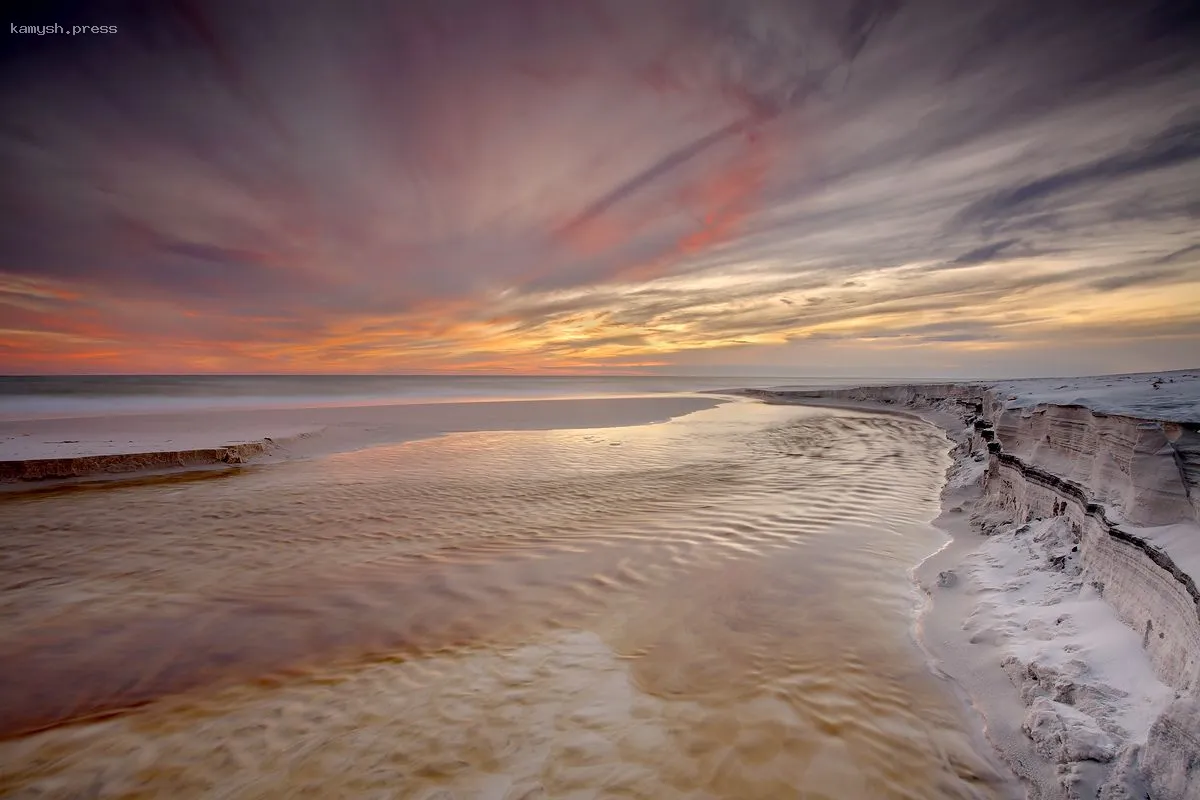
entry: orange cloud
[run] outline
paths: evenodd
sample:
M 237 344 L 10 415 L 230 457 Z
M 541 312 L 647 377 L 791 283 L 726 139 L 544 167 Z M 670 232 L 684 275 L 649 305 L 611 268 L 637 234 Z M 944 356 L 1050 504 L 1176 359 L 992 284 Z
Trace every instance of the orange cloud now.
M 740 153 L 727 168 L 694 185 L 685 187 L 681 194 L 685 206 L 695 208 L 701 220 L 701 228 L 681 239 L 677 244 L 681 254 L 692 254 L 729 239 L 738 232 L 741 225 L 757 208 L 773 158 L 773 150 L 763 130 L 750 129 L 743 136 L 743 145 Z

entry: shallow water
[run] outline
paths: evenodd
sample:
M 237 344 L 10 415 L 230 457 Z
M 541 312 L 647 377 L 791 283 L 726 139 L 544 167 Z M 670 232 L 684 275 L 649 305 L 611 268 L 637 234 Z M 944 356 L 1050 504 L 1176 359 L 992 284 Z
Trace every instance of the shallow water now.
M 865 385 L 887 381 L 865 377 L 813 377 L 613 376 L 413 375 L 112 375 L 0 376 L 0 420 L 21 420 L 68 417 L 225 410 L 416 403 L 654 395 L 704 391 L 735 385 L 740 387 Z
M 1 791 L 30 796 L 218 796 L 878 798 L 995 797 L 1007 792 L 978 751 L 957 698 L 928 669 L 910 633 L 917 598 L 908 571 L 945 540 L 931 525 L 948 456 L 945 438 L 932 427 L 903 418 L 738 402 L 652 426 L 580 431 L 468 434 L 258 468 L 206 480 L 158 481 L 101 490 L 54 492 L 0 500 L 0 623 Z

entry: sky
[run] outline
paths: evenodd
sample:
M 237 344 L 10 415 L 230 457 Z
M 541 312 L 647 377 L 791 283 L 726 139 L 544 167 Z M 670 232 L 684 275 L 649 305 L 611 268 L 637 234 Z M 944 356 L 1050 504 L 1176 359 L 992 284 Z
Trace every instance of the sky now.
M 452 0 L 392 2 L 41 2 L 8 12 L 12 25 L 115 25 L 116 33 L 5 33 L 0 51 L 0 373 L 436 372 L 837 375 L 984 377 L 1110 373 L 1200 367 L 1200 18 L 1189 2 L 1026 0 Z

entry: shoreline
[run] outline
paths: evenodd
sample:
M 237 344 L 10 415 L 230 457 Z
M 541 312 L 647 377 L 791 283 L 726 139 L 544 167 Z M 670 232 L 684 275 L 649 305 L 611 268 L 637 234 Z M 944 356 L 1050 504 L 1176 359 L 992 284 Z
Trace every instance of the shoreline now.
M 1200 704 L 1196 697 L 1196 604 L 1193 589 L 1198 554 L 1188 544 L 1200 537 L 1193 465 L 1197 422 L 1137 416 L 1114 402 L 1059 406 L 1030 389 L 1009 385 L 941 384 L 793 392 L 750 390 L 744 393 L 765 402 L 847 408 L 915 417 L 940 427 L 953 445 L 938 517 L 931 522 L 951 539 L 910 571 L 925 601 L 917 611 L 913 629 L 933 672 L 950 680 L 979 723 L 983 739 L 1020 780 L 1032 798 L 1195 800 L 1200 797 Z M 1096 470 L 1093 463 L 1112 439 L 1135 454 L 1123 477 Z M 1191 420 L 1185 394 L 1170 398 L 1182 420 Z M 1081 417 L 1095 432 L 1085 445 L 1076 443 Z M 1147 408 L 1125 383 L 1129 410 Z M 1071 388 L 1079 401 L 1086 400 L 1086 378 Z
M 942 491 L 940 513 L 930 524 L 950 537 L 946 544 L 917 564 L 911 571 L 913 582 L 926 600 L 914 626 L 921 646 L 933 660 L 932 666 L 955 686 L 978 721 L 981 737 L 1023 786 L 1043 795 L 1057 781 L 1053 763 L 1038 754 L 1021 727 L 1026 712 L 1008 677 L 989 648 L 971 648 L 970 638 L 963 635 L 969 601 L 961 575 L 967 560 L 987 539 L 969 517 L 983 498 L 980 476 L 973 475 L 955 476 L 972 461 L 960 451 L 966 443 L 961 433 L 939 424 L 950 441 L 952 462 Z
M 600 428 L 652 424 L 739 399 L 734 395 L 688 393 L 584 398 L 412 403 L 387 405 L 323 406 L 310 408 L 125 415 L 0 421 L 0 493 L 116 477 L 124 478 L 239 467 L 250 463 L 275 463 L 431 438 L 453 433 Z
M 911 629 L 916 644 L 925 656 L 931 673 L 949 683 L 977 728 L 970 733 L 980 751 L 1026 790 L 1054 783 L 1053 764 L 1039 756 L 1021 730 L 1024 709 L 1015 693 L 1011 705 L 982 702 L 980 695 L 1002 695 L 1012 690 L 1008 677 L 999 667 L 992 669 L 980 652 L 974 659 L 956 634 L 964 616 L 962 604 L 950 604 L 944 595 L 938 602 L 938 575 L 960 569 L 965 558 L 986 539 L 969 521 L 970 511 L 983 494 L 976 476 L 969 475 L 956 486 L 954 477 L 971 461 L 957 452 L 966 442 L 959 431 L 966 426 L 949 413 L 928 409 L 900 408 L 880 402 L 815 397 L 777 397 L 762 402 L 862 411 L 906 417 L 939 427 L 948 440 L 951 462 L 946 471 L 938 515 L 928 523 L 949 537 L 945 544 L 910 568 L 910 579 L 923 601 L 915 608 Z M 968 674 L 975 674 L 979 681 L 966 681 Z M 1039 797 L 1025 793 L 1020 797 Z

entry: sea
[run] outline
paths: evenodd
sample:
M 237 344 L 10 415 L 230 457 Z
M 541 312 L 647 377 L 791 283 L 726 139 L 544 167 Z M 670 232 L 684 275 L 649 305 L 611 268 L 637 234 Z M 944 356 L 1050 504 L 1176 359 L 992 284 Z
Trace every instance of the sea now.
M 965 698 L 932 666 L 916 632 L 926 598 L 915 588 L 911 570 L 948 540 L 931 522 L 938 512 L 950 444 L 940 429 L 911 418 L 838 409 L 772 405 L 737 398 L 663 422 L 629 427 L 461 433 L 293 461 L 0 494 L 0 708 L 0 795 L 13 797 L 434 798 L 802 798 L 1012 798 L 1018 791 L 994 760 Z M 13 379 L 5 401 L 35 393 L 61 412 L 97 402 L 124 409 L 213 401 L 471 399 L 688 392 L 738 384 L 710 379 L 241 378 Z

